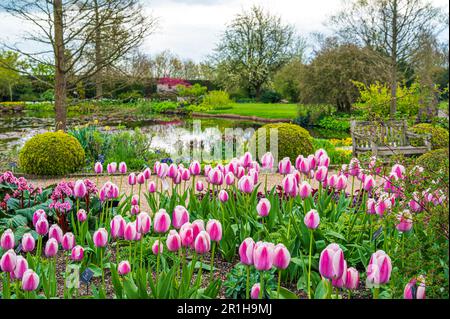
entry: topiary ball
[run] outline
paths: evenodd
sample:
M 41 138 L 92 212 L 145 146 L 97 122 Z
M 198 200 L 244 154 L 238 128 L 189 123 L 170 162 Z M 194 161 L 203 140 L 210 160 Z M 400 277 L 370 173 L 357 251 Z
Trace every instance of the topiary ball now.
M 313 152 L 312 138 L 307 130 L 295 124 L 281 123 L 275 123 L 273 124 L 268 124 L 263 126 L 256 131 L 251 140 L 251 144 L 256 146 L 257 157 L 259 158 L 264 154 L 259 154 L 258 145 L 258 140 L 259 136 L 263 136 L 262 134 L 266 133 L 266 152 L 270 151 L 270 132 L 273 128 L 278 130 L 278 159 L 282 159 L 288 156 L 293 162 L 300 154 L 307 156 Z
M 448 147 L 443 149 L 434 150 L 426 153 L 417 158 L 415 164 L 423 167 L 426 172 L 437 172 L 441 169 L 448 169 L 449 163 L 449 151 Z
M 426 123 L 422 123 L 416 125 L 411 128 L 411 131 L 417 134 L 431 134 L 431 144 L 433 150 L 447 147 L 449 143 L 449 132 L 445 129 L 441 127 Z M 420 142 L 413 138 L 410 143 L 414 146 L 418 146 Z
M 19 166 L 25 173 L 38 175 L 59 176 L 75 172 L 85 164 L 85 153 L 79 141 L 74 137 L 61 131 L 56 132 L 49 132 L 36 135 L 26 142 L 19 154 Z

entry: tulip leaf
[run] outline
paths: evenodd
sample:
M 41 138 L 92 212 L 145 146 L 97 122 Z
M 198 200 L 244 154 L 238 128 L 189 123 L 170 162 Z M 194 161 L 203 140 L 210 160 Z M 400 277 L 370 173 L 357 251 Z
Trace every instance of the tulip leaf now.
M 279 296 L 277 290 L 272 290 L 270 293 L 271 298 L 276 299 L 298 299 L 298 296 L 294 293 L 287 289 L 283 287 L 280 287 Z
M 139 295 L 138 288 L 135 284 L 131 277 L 132 276 L 125 276 L 123 282 L 123 289 L 128 299 L 139 299 Z
M 317 286 L 314 293 L 314 299 L 327 299 L 327 298 L 329 291 L 331 288 L 328 282 L 324 279 L 322 279 Z

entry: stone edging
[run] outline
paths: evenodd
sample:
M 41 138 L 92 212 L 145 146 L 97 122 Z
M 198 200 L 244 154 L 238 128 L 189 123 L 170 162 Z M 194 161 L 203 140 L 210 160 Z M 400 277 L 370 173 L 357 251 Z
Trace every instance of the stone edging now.
M 233 114 L 213 114 L 203 113 L 193 112 L 191 117 L 206 118 L 210 118 L 229 119 L 246 120 L 258 122 L 269 123 L 277 123 L 279 122 L 288 123 L 292 122 L 292 119 L 273 119 L 263 118 L 255 116 L 245 116 Z

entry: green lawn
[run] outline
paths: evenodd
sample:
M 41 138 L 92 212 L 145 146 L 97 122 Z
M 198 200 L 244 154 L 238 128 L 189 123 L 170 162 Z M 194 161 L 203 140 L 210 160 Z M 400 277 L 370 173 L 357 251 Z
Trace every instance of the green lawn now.
M 219 110 L 214 110 L 206 112 L 212 114 L 232 114 L 244 116 L 255 116 L 263 118 L 288 119 L 294 119 L 297 115 L 297 104 L 275 104 L 253 103 L 233 103 L 231 109 Z

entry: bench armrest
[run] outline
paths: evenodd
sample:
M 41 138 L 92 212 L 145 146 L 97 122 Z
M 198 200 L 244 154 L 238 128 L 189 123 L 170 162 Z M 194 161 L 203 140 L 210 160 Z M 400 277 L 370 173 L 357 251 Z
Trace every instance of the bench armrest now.
M 431 134 L 419 134 L 408 131 L 407 130 L 406 135 L 408 138 L 414 138 L 421 139 L 424 141 L 424 145 L 431 149 Z

